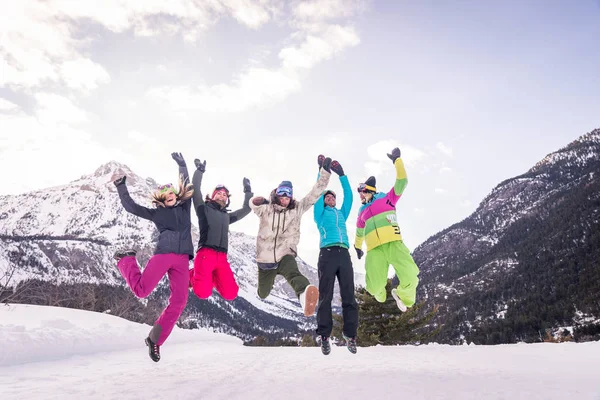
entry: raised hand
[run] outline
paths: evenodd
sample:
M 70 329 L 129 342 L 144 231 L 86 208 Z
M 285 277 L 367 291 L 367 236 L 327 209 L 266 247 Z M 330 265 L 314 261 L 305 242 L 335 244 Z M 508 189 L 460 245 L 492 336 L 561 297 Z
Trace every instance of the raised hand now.
M 320 154 L 317 159 L 319 171 L 320 171 L 321 167 L 322 168 L 324 160 L 325 160 L 325 156 L 321 154 Z
M 269 203 L 264 197 L 258 196 L 259 197 L 255 197 L 252 201 L 255 206 L 259 206 L 265 204 L 269 204 Z
M 181 153 L 180 153 L 175 152 L 171 153 L 172 158 L 176 161 L 179 166 L 186 166 L 186 163 Z
M 393 161 L 391 162 L 395 162 L 397 158 L 399 158 L 401 155 L 400 149 L 397 147 L 390 152 L 392 153 L 387 153 L 387 156 Z
M 113 182 L 116 187 L 120 186 L 121 185 L 125 184 L 126 180 L 126 176 L 125 175 L 119 178 L 114 181 Z
M 244 177 L 243 179 L 243 183 L 244 193 L 252 192 L 251 191 L 251 187 L 250 182 L 248 178 Z
M 340 176 L 340 177 L 345 175 L 344 171 L 340 163 L 336 160 L 335 160 L 331 162 L 331 167 L 330 165 L 331 170 Z
M 365 252 L 361 251 L 363 250 L 356 247 L 355 248 L 357 255 L 358 259 L 361 259 L 363 257 L 364 253 Z
M 202 172 L 205 172 L 206 168 L 206 160 L 203 162 L 202 163 L 199 159 L 195 159 L 194 162 L 197 169 Z
M 332 160 L 331 159 L 330 157 L 326 157 L 323 162 L 322 168 L 323 167 L 327 172 L 331 172 L 331 168 L 330 170 Z

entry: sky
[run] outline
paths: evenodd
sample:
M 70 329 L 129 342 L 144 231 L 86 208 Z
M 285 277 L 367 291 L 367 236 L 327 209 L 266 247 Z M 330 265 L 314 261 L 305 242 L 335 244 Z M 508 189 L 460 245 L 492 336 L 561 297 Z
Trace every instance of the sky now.
M 241 207 L 243 176 L 250 178 L 255 194 L 267 195 L 282 180 L 292 180 L 297 199 L 307 193 L 315 180 L 319 153 L 340 161 L 354 188 L 373 174 L 379 190 L 389 190 L 395 181 L 393 167 L 385 153 L 400 146 L 410 182 L 396 209 L 405 242 L 411 250 L 436 233 L 470 215 L 485 196 L 502 180 L 524 173 L 540 159 L 600 125 L 600 43 L 600 1 L 400 1 L 336 0 L 292 1 L 276 0 L 70 1 L 2 1 L 0 21 L 0 194 L 15 194 L 69 182 L 114 159 L 127 165 L 138 174 L 166 183 L 176 179 L 177 168 L 169 153 L 182 152 L 192 170 L 195 157 L 208 162 L 202 191 L 209 192 L 219 182 L 232 189 L 232 207 Z M 303 221 L 299 255 L 314 265 L 318 255 L 318 233 L 310 214 Z M 231 228 L 255 236 L 259 221 L 253 214 Z M 352 238 L 360 199 L 354 191 L 354 208 L 347 224 Z M 340 193 L 341 187 L 335 174 L 329 186 Z M 364 270 L 361 261 L 354 260 L 357 271 Z
M 465 345 L 461 346 L 440 345 L 359 347 L 355 356 L 344 347 L 333 346 L 329 356 L 323 356 L 319 347 L 245 347 L 238 338 L 204 330 L 184 330 L 176 327 L 161 349 L 161 359 L 157 364 L 150 360 L 143 341 L 151 326 L 131 322 L 108 314 L 63 308 L 25 305 L 1 305 L 0 310 L 0 337 L 5 348 L 0 354 L 0 385 L 4 400 L 37 399 L 148 399 L 158 398 L 185 399 L 243 399 L 248 400 L 284 397 L 291 400 L 319 397 L 331 399 L 385 398 L 448 399 L 561 399 L 598 400 L 600 389 L 597 383 L 597 366 L 600 361 L 600 342 L 519 344 L 488 346 Z

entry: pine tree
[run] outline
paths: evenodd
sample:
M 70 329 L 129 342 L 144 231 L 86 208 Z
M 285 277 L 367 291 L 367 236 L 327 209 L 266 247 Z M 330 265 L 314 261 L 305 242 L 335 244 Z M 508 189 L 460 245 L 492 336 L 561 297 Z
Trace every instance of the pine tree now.
M 393 298 L 390 294 L 384 303 L 380 303 L 362 287 L 358 287 L 355 291 L 359 312 L 359 323 L 357 337 L 358 346 L 371 346 L 379 344 L 386 345 L 391 345 L 413 343 L 421 343 L 427 341 L 439 332 L 439 328 L 430 328 L 426 326 L 433 318 L 438 310 L 437 306 L 423 315 L 422 310 L 425 303 L 416 304 L 403 314 L 399 311 Z M 334 320 L 333 337 L 342 338 L 342 317 L 336 314 Z M 385 290 L 389 293 L 391 288 L 391 280 L 389 280 Z

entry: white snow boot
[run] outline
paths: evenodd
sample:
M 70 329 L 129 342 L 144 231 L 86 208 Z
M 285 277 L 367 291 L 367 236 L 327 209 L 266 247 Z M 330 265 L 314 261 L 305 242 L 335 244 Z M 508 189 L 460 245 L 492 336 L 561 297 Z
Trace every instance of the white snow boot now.
M 401 312 L 405 312 L 407 311 L 407 307 L 399 297 L 395 288 L 391 290 L 391 292 L 392 296 L 396 302 L 396 303 L 398 307 Z

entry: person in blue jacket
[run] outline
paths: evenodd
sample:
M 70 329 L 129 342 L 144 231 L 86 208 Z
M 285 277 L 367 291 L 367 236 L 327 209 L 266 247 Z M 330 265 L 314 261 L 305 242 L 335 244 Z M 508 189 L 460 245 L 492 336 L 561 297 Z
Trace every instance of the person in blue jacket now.
M 319 292 L 319 300 L 317 308 L 317 320 L 318 326 L 316 332 L 319 337 L 323 354 L 330 354 L 331 348 L 329 341 L 333 326 L 331 305 L 336 276 L 339 284 L 342 303 L 343 325 L 343 336 L 350 351 L 356 354 L 356 339 L 358 323 L 358 309 L 354 293 L 354 273 L 349 251 L 349 242 L 347 233 L 346 224 L 353 202 L 353 193 L 348 179 L 338 161 L 332 161 L 330 169 L 338 175 L 343 189 L 343 201 L 341 209 L 336 208 L 336 193 L 327 189 L 314 205 L 314 219 L 320 234 L 320 252 L 318 262 Z M 318 158 L 319 169 L 325 158 L 321 154 Z

